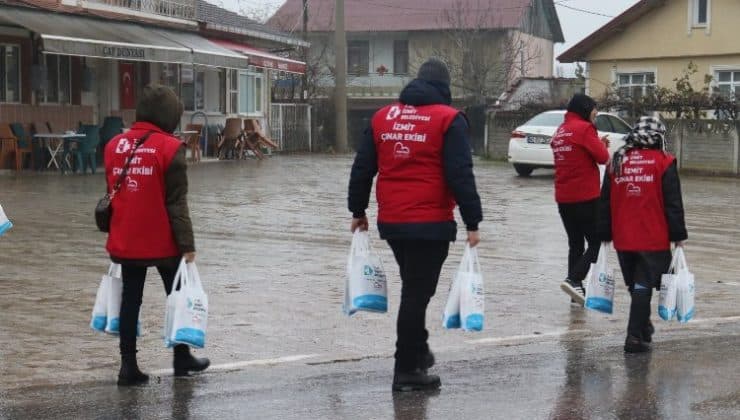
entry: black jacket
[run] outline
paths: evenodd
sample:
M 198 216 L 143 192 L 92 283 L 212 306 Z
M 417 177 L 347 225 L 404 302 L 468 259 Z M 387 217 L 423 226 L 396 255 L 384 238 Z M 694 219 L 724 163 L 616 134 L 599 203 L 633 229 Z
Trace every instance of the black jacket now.
M 688 238 L 684 215 L 683 202 L 680 181 L 678 174 L 677 165 L 675 160 L 662 176 L 662 187 L 664 203 L 664 209 L 669 231 L 669 240 L 673 242 L 685 241 Z M 598 234 L 601 241 L 612 241 L 612 224 L 610 200 L 611 180 L 607 169 L 602 186 L 600 205 L 600 215 L 598 225 Z M 639 213 L 634 216 L 639 218 Z
M 467 230 L 472 231 L 478 230 L 478 225 L 482 220 L 482 211 L 480 199 L 476 188 L 469 136 L 469 126 L 464 114 L 460 113 L 444 135 L 443 162 L 446 181 L 455 198 Z M 368 206 L 374 178 L 378 171 L 377 155 L 372 128 L 366 130 L 357 152 L 350 176 L 348 199 L 348 207 L 354 217 L 363 217 Z M 456 237 L 456 222 L 450 221 L 435 223 L 377 223 L 381 238 L 389 240 L 408 239 L 441 240 L 454 241 Z M 451 97 L 449 86 L 440 83 L 417 80 L 411 82 L 401 93 L 400 102 L 407 105 L 419 106 L 438 104 L 450 105 Z

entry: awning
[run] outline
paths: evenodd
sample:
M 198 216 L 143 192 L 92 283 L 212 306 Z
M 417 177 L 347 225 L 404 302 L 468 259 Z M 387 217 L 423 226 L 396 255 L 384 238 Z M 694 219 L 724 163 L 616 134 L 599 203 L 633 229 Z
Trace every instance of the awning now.
M 193 33 L 158 29 L 133 23 L 104 20 L 73 15 L 32 10 L 0 7 L 0 20 L 22 26 L 41 35 L 44 53 L 135 61 L 160 62 L 201 65 L 232 68 L 246 68 L 249 64 L 245 57 Z
M 306 71 L 306 63 L 281 57 L 258 49 L 247 45 L 228 40 L 210 39 L 210 41 L 224 48 L 241 53 L 249 57 L 249 63 L 254 66 L 258 67 L 283 71 L 291 73 L 304 74 Z

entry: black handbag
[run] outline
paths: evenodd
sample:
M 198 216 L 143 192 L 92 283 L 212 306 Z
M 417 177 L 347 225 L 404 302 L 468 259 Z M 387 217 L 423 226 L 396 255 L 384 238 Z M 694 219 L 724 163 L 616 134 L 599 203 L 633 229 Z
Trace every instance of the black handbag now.
M 99 200 L 95 208 L 95 219 L 98 229 L 102 232 L 108 233 L 110 228 L 110 224 L 112 216 L 112 210 L 111 203 L 117 192 L 120 190 L 121 186 L 127 175 L 131 162 L 135 156 L 136 151 L 148 138 L 153 132 L 147 132 L 135 145 L 123 168 L 123 169 L 114 186 L 110 193 L 105 194 L 105 196 Z

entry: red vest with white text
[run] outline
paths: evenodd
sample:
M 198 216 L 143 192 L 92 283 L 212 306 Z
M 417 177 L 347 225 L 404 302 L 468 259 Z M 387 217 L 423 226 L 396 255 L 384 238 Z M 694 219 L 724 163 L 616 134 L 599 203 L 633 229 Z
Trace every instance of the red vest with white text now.
M 378 176 L 376 190 L 379 223 L 421 223 L 454 221 L 455 200 L 445 181 L 443 159 L 444 135 L 460 111 L 445 105 L 430 105 L 415 107 L 410 105 L 392 104 L 378 111 L 373 118 L 372 127 L 378 160 Z
M 112 219 L 106 248 L 110 255 L 123 259 L 135 259 L 139 260 L 169 258 L 181 255 L 173 235 L 166 206 L 165 173 L 182 144 L 179 140 L 148 123 L 135 123 L 130 131 L 115 137 L 106 144 L 105 154 L 106 177 L 110 190 L 116 182 L 137 140 L 150 131 L 154 131 L 136 152 L 126 178 L 112 201 Z
M 610 173 L 611 195 L 612 235 L 615 249 L 619 251 L 662 251 L 670 249 L 668 223 L 666 219 L 662 186 L 663 175 L 675 159 L 672 155 L 656 150 L 638 150 L 632 149 L 624 158 L 621 176 L 617 177 Z

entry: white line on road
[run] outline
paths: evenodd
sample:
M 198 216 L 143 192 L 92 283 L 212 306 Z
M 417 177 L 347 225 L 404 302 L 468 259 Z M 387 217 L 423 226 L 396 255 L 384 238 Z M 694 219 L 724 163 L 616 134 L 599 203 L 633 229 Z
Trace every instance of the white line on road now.
M 538 334 L 521 335 L 501 337 L 493 337 L 471 340 L 466 340 L 466 343 L 471 344 L 492 344 L 512 342 L 517 342 L 550 337 L 560 337 L 564 335 L 575 334 L 581 334 L 591 332 L 588 330 L 580 329 L 578 330 L 568 330 L 549 332 Z
M 262 359 L 229 363 L 213 365 L 208 368 L 208 371 L 223 371 L 236 370 L 247 367 L 254 366 L 267 366 L 295 362 L 320 356 L 316 354 L 310 354 L 308 355 L 295 355 L 275 358 L 267 359 Z M 155 375 L 160 375 L 172 372 L 172 369 L 160 369 L 152 372 Z

